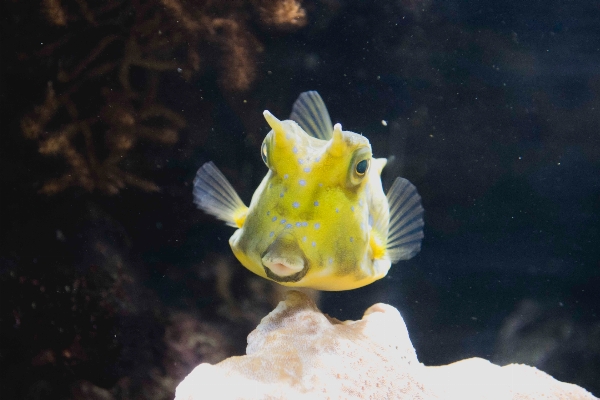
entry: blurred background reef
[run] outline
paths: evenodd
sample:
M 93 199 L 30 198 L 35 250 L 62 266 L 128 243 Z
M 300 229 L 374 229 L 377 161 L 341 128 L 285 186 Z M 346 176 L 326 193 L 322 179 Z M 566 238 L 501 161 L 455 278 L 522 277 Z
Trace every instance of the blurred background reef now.
M 62 398 L 89 399 L 172 398 L 175 385 L 198 364 L 244 353 L 247 335 L 279 299 L 280 289 L 240 267 L 226 243 L 233 230 L 193 208 L 190 186 L 197 168 L 210 159 L 218 165 L 247 203 L 266 171 L 258 150 L 268 128 L 261 114 L 266 108 L 280 118 L 287 117 L 299 92 L 318 89 L 335 121 L 370 138 L 376 157 L 392 157 L 383 181 L 386 189 L 398 174 L 414 182 L 422 197 L 425 210 L 425 238 L 420 255 L 394 267 L 386 278 L 356 291 L 320 294 L 320 308 L 340 319 L 359 319 L 365 309 L 377 301 L 392 304 L 402 312 L 421 362 L 433 366 L 477 355 L 501 364 L 521 361 L 600 395 L 600 67 L 600 7 L 592 0 L 474 2 L 421 0 L 278 0 L 32 1 L 3 0 L 1 7 L 0 264 L 0 393 L 7 398 L 47 399 Z

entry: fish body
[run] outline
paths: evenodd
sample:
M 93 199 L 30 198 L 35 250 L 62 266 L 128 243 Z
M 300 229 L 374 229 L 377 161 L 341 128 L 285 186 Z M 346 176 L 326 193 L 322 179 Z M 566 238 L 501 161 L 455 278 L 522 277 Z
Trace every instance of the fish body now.
M 297 99 L 289 120 L 280 121 L 267 111 L 263 113 L 271 129 L 261 145 L 261 155 L 269 170 L 252 197 L 250 205 L 246 207 L 230 184 L 211 162 L 199 168 L 194 184 L 195 203 L 203 210 L 238 228 L 229 240 L 233 253 L 243 265 L 256 274 L 286 286 L 307 287 L 322 290 L 347 290 L 361 287 L 385 276 L 393 262 L 410 258 L 419 251 L 423 234 L 423 211 L 419 196 L 411 183 L 402 178 L 397 178 L 387 196 L 383 191 L 380 175 L 386 163 L 384 158 L 373 158 L 370 143 L 366 137 L 350 131 L 343 131 L 340 124 L 333 126 L 321 97 L 315 92 L 305 92 Z

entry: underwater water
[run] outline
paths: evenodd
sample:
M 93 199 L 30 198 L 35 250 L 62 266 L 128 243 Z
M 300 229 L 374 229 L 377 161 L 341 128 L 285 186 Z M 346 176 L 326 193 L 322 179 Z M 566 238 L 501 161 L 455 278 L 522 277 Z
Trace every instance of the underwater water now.
M 401 311 L 420 362 L 434 366 L 476 356 L 503 365 L 514 361 L 535 366 L 562 381 L 578 384 L 598 396 L 600 390 L 600 10 L 595 1 L 417 1 L 304 0 L 298 9 L 291 0 L 258 2 L 143 2 L 3 4 L 2 18 L 0 244 L 0 392 L 7 398 L 172 398 L 175 385 L 200 362 L 214 363 L 245 352 L 246 336 L 281 298 L 282 288 L 247 271 L 234 257 L 227 241 L 235 230 L 195 208 L 191 185 L 197 170 L 205 162 L 214 160 L 247 204 L 267 171 L 261 157 L 261 143 L 270 129 L 261 114 L 265 108 L 281 119 L 287 118 L 299 93 L 317 89 L 327 105 L 333 122 L 369 138 L 375 156 L 391 160 L 381 176 L 386 190 L 397 175 L 409 179 L 420 193 L 425 211 L 425 235 L 419 255 L 394 265 L 385 278 L 357 290 L 317 293 L 321 310 L 339 319 L 359 319 L 366 308 L 377 302 L 389 303 Z

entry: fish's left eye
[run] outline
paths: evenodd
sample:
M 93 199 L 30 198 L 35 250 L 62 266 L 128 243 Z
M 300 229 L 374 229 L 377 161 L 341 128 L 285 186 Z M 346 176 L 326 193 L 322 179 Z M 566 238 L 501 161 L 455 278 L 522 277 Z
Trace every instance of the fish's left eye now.
M 368 159 L 364 159 L 357 163 L 355 168 L 356 172 L 359 176 L 363 176 L 368 170 L 370 164 L 370 160 Z
M 264 141 L 261 147 L 261 155 L 264 162 L 268 167 L 267 149 L 267 145 Z

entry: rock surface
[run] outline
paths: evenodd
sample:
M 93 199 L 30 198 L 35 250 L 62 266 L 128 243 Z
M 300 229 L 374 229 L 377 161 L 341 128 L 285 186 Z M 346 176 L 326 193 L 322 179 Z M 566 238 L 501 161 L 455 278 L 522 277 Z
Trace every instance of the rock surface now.
M 367 309 L 361 320 L 343 322 L 322 314 L 307 296 L 297 291 L 290 291 L 287 296 L 259 325 L 248 337 L 247 355 L 229 358 L 215 365 L 201 364 L 192 371 L 177 388 L 176 400 L 207 399 L 380 399 L 558 399 L 596 399 L 593 395 L 578 386 L 558 381 L 533 367 L 513 364 L 501 367 L 479 358 L 466 359 L 446 366 L 427 367 L 419 363 L 403 320 L 396 308 L 383 304 L 376 304 Z

